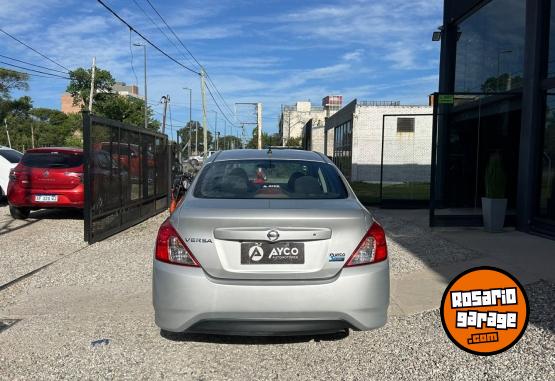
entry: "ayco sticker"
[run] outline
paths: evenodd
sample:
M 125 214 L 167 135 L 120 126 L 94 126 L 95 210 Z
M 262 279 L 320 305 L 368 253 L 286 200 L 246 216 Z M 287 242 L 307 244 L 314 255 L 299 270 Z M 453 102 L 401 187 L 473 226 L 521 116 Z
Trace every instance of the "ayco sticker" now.
M 444 329 L 450 339 L 460 348 L 471 353 L 481 355 L 492 355 L 505 351 L 515 344 L 524 334 L 529 318 L 529 310 L 528 299 L 522 286 L 513 276 L 502 270 L 491 267 L 478 267 L 466 271 L 456 277 L 449 285 L 443 295 L 441 306 L 441 316 Z

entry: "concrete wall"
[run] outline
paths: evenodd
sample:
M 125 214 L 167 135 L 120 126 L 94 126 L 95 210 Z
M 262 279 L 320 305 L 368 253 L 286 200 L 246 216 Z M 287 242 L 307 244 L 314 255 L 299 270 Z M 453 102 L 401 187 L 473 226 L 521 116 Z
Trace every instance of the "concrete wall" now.
M 352 181 L 361 181 L 380 182 L 382 142 L 382 124 L 384 115 L 394 114 L 398 115 L 405 114 L 409 117 L 413 114 L 431 114 L 427 116 L 415 116 L 415 132 L 397 132 L 397 116 L 387 116 L 385 120 L 384 147 L 384 182 L 401 182 L 405 181 L 418 182 L 428 182 L 430 178 L 431 148 L 432 140 L 432 108 L 427 106 L 357 106 L 353 118 L 353 146 L 352 169 L 351 177 Z
M 313 126 L 312 129 L 312 145 L 311 149 L 312 151 L 316 151 L 322 153 L 324 153 L 324 126 L 322 125 L 320 126 Z

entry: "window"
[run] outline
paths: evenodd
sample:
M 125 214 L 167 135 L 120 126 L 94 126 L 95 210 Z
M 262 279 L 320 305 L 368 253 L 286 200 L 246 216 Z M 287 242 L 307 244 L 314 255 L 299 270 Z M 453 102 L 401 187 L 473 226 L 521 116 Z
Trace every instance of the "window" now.
M 555 95 L 548 93 L 547 100 L 547 105 L 545 127 L 543 139 L 541 176 L 540 183 L 539 217 L 547 220 L 551 222 L 555 222 Z
M 198 198 L 229 199 L 340 199 L 348 196 L 345 186 L 335 168 L 327 163 L 295 160 L 230 160 L 210 163 L 202 171 L 194 190 L 194 196 Z
M 8 149 L 3 149 L 1 150 L 0 151 L 0 157 L 2 157 L 8 161 L 9 162 L 13 164 L 19 163 L 20 160 L 23 155 L 19 152 L 14 150 Z
M 492 0 L 460 23 L 458 27 L 459 37 L 457 42 L 455 84 L 455 92 L 479 92 L 490 93 L 505 92 L 522 87 L 522 81 L 524 57 L 525 19 L 525 0 Z
M 78 167 L 83 164 L 83 155 L 80 153 L 67 153 L 54 151 L 52 152 L 27 152 L 21 160 L 22 164 L 28 167 L 41 168 L 69 168 Z
M 400 133 L 414 133 L 415 129 L 415 118 L 397 118 L 397 132 Z

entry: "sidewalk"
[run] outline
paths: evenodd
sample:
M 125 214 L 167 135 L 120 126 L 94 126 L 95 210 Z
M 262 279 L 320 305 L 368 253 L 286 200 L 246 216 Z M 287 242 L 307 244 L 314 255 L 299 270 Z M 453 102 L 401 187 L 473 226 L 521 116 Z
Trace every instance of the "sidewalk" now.
M 553 283 L 555 278 L 555 241 L 550 240 L 509 229 L 497 234 L 488 233 L 480 228 L 428 228 L 427 210 L 390 210 L 374 209 L 373 213 L 386 230 L 390 252 L 392 270 L 391 291 L 392 305 L 389 312 L 393 315 L 408 315 L 438 308 L 443 292 L 451 279 L 463 271 L 473 267 L 488 265 L 503 269 L 514 275 L 525 286 L 543 280 Z

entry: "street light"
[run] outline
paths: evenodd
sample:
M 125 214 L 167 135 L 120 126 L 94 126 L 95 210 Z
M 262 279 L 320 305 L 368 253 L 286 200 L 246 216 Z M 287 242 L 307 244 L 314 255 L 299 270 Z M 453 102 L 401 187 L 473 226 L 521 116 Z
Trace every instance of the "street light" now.
M 214 112 L 215 116 L 214 134 L 214 139 L 216 139 L 217 129 L 218 113 L 216 111 L 212 110 L 211 112 Z M 215 148 L 215 146 L 214 144 L 213 148 Z M 215 150 L 217 149 L 213 149 Z
M 142 46 L 144 51 L 144 94 L 145 99 L 144 100 L 145 107 L 144 114 L 144 127 L 148 129 L 148 108 L 147 87 L 147 61 L 146 48 L 146 44 L 136 43 L 132 44 L 135 46 Z
M 192 89 L 187 87 L 182 88 L 185 90 L 189 90 L 189 98 L 190 102 L 189 113 L 189 139 L 188 152 L 188 156 L 191 156 L 192 134 L 191 127 L 192 129 Z M 198 155 L 198 125 L 196 125 L 195 132 L 195 155 Z
M 501 72 L 501 66 L 500 68 L 501 62 L 501 55 L 504 54 L 510 54 L 514 52 L 511 50 L 501 50 L 503 51 L 498 51 L 497 58 L 497 78 L 496 83 L 497 87 L 497 91 L 500 91 L 500 85 L 499 87 Z M 510 73 L 508 73 L 508 81 L 507 85 L 511 84 L 510 83 Z M 504 89 L 507 90 L 507 89 L 508 88 Z

